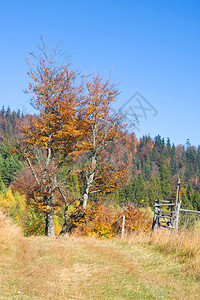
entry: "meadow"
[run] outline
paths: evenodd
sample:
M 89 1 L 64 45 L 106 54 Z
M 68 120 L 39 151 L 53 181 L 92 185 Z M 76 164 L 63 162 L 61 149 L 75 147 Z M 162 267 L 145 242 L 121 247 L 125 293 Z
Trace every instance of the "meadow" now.
M 180 232 L 177 236 L 165 231 L 160 231 L 154 234 L 136 235 L 125 236 L 124 241 L 119 238 L 108 239 L 99 239 L 88 237 L 70 236 L 63 238 L 53 238 L 41 236 L 24 237 L 19 227 L 13 223 L 5 214 L 1 213 L 0 220 L 0 299 L 109 299 L 200 299 L 200 237 L 198 232 Z

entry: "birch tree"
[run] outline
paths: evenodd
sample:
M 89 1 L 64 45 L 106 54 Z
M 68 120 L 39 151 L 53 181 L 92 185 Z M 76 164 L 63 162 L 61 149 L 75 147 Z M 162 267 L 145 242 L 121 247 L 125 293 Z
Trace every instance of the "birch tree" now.
M 56 48 L 50 53 L 43 39 L 42 40 L 42 46 L 39 47 L 40 53 L 37 57 L 34 53 L 29 53 L 36 64 L 32 64 L 28 59 L 29 70 L 28 74 L 31 79 L 27 93 L 31 94 L 31 104 L 38 113 L 37 115 L 33 116 L 30 123 L 22 128 L 23 138 L 19 146 L 21 154 L 25 160 L 34 178 L 36 184 L 35 197 L 35 201 L 40 201 L 46 213 L 46 225 L 45 234 L 51 236 L 55 236 L 54 225 L 54 214 L 55 206 L 57 205 L 55 196 L 58 192 L 65 204 L 65 220 L 67 223 L 67 212 L 68 206 L 67 199 L 61 185 L 57 179 L 57 174 L 76 143 L 81 140 L 82 134 L 81 129 L 81 119 L 79 118 L 78 111 L 81 99 L 82 86 L 76 82 L 78 76 L 76 72 L 70 68 L 68 64 L 58 64 L 56 60 L 58 57 L 58 52 Z
M 84 101 L 82 103 L 82 108 L 80 112 L 81 116 L 84 120 L 85 124 L 84 131 L 84 140 L 79 143 L 77 150 L 85 155 L 86 160 L 84 168 L 81 173 L 82 177 L 83 186 L 82 205 L 84 209 L 86 208 L 89 195 L 90 194 L 98 192 L 109 192 L 121 186 L 126 178 L 126 166 L 123 161 L 120 151 L 120 142 L 123 137 L 123 123 L 119 115 L 112 113 L 111 106 L 113 102 L 115 102 L 118 92 L 115 86 L 108 81 L 103 82 L 103 78 L 99 76 L 94 76 L 92 80 L 87 80 L 86 87 L 86 93 Z

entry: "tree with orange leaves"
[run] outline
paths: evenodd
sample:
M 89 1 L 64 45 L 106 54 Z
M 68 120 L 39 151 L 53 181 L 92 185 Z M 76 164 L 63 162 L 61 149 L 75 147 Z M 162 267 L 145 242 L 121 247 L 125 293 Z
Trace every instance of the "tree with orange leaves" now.
M 123 137 L 123 129 L 120 116 L 111 114 L 111 105 L 115 100 L 118 93 L 114 85 L 110 85 L 109 81 L 104 82 L 100 76 L 93 77 L 93 80 L 86 79 L 86 84 L 83 85 L 81 80 L 77 81 L 78 75 L 75 71 L 70 69 L 68 64 L 58 65 L 56 61 L 57 52 L 50 55 L 43 40 L 42 38 L 42 47 L 39 47 L 40 52 L 40 56 L 29 53 L 37 61 L 35 66 L 28 61 L 29 67 L 29 75 L 32 81 L 27 92 L 32 94 L 31 105 L 40 113 L 32 118 L 28 125 L 22 127 L 23 138 L 18 147 L 20 154 L 26 161 L 35 181 L 35 186 L 32 193 L 34 199 L 46 213 L 46 226 L 45 233 L 49 236 L 54 236 L 54 215 L 55 207 L 59 205 L 58 201 L 59 197 L 65 204 L 65 222 L 63 228 L 67 228 L 67 217 L 68 205 L 67 198 L 62 185 L 58 180 L 58 172 L 65 162 L 71 158 L 79 158 L 83 163 L 84 167 L 81 171 L 83 182 L 83 193 L 81 201 L 85 210 L 89 194 L 96 192 L 109 192 L 120 187 L 126 177 L 126 165 L 122 158 L 122 154 L 120 141 Z M 82 161 L 81 157 L 88 158 Z
M 36 186 L 35 185 L 34 196 L 35 202 L 40 202 L 42 208 L 46 213 L 46 226 L 45 233 L 49 236 L 54 236 L 54 211 L 57 204 L 56 199 L 57 192 L 65 203 L 65 220 L 67 223 L 67 213 L 68 205 L 66 197 L 61 185 L 58 181 L 58 173 L 62 165 L 65 163 L 69 153 L 73 151 L 74 146 L 82 137 L 82 121 L 78 113 L 82 92 L 82 85 L 75 82 L 78 76 L 76 72 L 70 69 L 68 64 L 64 64 L 58 65 L 56 61 L 57 55 L 57 50 L 50 55 L 42 38 L 42 47 L 39 47 L 40 52 L 40 56 L 37 56 L 32 53 L 29 54 L 36 60 L 36 67 L 27 60 L 29 66 L 29 70 L 28 74 L 32 81 L 29 85 L 29 89 L 27 93 L 32 93 L 31 104 L 40 113 L 34 116 L 28 125 L 22 127 L 23 138 L 18 147 L 20 153 L 26 161 L 34 178 Z
M 86 95 L 81 107 L 80 114 L 85 123 L 84 132 L 84 140 L 79 143 L 77 147 L 77 151 L 85 156 L 85 162 L 84 169 L 80 171 L 83 184 L 83 193 L 82 200 L 84 210 L 86 207 L 89 195 L 96 192 L 110 192 L 120 187 L 126 178 L 126 164 L 122 157 L 123 156 L 121 150 L 122 146 L 121 142 L 123 138 L 123 128 L 121 116 L 112 113 L 111 106 L 116 99 L 118 92 L 115 86 L 108 81 L 104 82 L 102 78 L 99 76 L 94 76 L 92 81 L 87 80 L 86 87 Z

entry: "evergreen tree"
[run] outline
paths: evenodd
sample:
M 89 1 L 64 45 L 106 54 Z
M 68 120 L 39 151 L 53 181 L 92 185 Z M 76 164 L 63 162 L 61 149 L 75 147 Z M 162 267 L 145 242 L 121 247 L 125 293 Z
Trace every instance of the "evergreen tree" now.
M 0 175 L 0 192 L 3 192 L 5 190 L 5 186 L 3 181 Z
M 188 199 L 193 205 L 194 191 L 192 187 L 191 183 L 190 182 L 187 186 L 186 193 Z
M 4 105 L 1 110 L 1 117 L 4 118 L 5 114 L 5 110 Z
M 148 191 L 149 203 L 152 208 L 153 208 L 155 201 L 155 200 L 162 199 L 162 191 L 160 182 L 159 178 L 154 177 L 153 179 L 152 177 L 149 187 L 149 193 Z
M 164 147 L 165 143 L 164 138 L 162 140 L 160 135 L 157 135 L 154 140 L 155 142 L 155 146 L 158 150 L 159 154 L 163 154 Z
M 6 186 L 8 187 L 10 184 L 16 172 L 20 169 L 22 165 L 17 156 L 14 156 L 9 153 L 8 152 L 7 148 L 3 143 L 0 147 L 0 170 L 1 178 Z
M 8 155 L 8 150 L 4 143 L 0 146 L 0 155 L 1 155 L 3 159 L 6 159 Z
M 145 161 L 144 157 L 142 157 L 140 163 L 141 161 L 141 169 L 143 177 L 145 177 Z
M 133 170 L 133 174 L 135 177 L 137 172 L 136 171 L 140 169 L 140 162 L 138 152 L 136 152 L 133 157 L 133 165 L 135 166 Z
M 159 158 L 159 154 L 157 150 L 156 146 L 154 146 L 152 152 L 152 160 L 156 162 L 157 162 Z
M 117 191 L 116 192 L 116 193 L 118 197 L 118 203 L 121 205 L 127 205 L 131 203 L 132 202 L 134 202 L 135 198 L 135 184 L 133 180 L 132 183 L 124 187 Z
M 171 175 L 171 171 L 169 167 L 168 165 L 167 167 L 166 159 L 163 157 L 162 157 L 160 165 L 160 179 L 162 192 L 163 196 L 165 199 L 169 199 L 172 193 L 172 186 Z
M 3 168 L 2 166 L 1 172 L 1 176 L 4 183 L 7 186 L 7 188 L 10 182 L 10 162 L 8 156 L 4 161 Z
M 4 165 L 4 160 L 1 154 L 0 155 L 0 174 L 2 174 L 2 172 Z
M 194 208 L 191 202 L 188 198 L 186 194 L 183 194 L 181 197 L 181 207 L 185 209 L 193 210 Z
M 176 157 L 175 147 L 173 143 L 173 145 L 171 151 L 171 161 L 170 163 L 172 176 L 176 174 L 178 170 L 178 163 Z
M 11 111 L 10 107 L 8 107 L 6 113 L 5 114 L 5 118 L 9 121 L 11 117 Z
M 192 203 L 194 208 L 196 208 L 194 209 L 200 211 L 200 193 L 198 192 L 194 194 L 193 199 L 193 203 Z
M 147 200 L 147 191 L 146 187 L 145 182 L 141 174 L 139 174 L 135 181 L 135 198 L 137 205 L 142 206 L 146 206 L 148 201 Z
M 171 143 L 169 137 L 167 138 L 166 149 L 166 157 L 170 157 L 171 153 Z

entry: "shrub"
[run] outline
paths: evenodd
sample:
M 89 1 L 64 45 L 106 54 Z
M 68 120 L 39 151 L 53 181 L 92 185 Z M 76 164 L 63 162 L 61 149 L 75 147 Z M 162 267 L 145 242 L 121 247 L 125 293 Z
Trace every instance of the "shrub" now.
M 45 213 L 41 212 L 38 208 L 34 203 L 31 203 L 26 209 L 24 212 L 22 219 L 22 223 L 23 231 L 25 236 L 38 235 L 44 235 L 45 231 Z
M 122 229 L 122 217 L 124 214 L 126 219 L 125 226 L 125 232 L 129 234 L 129 233 L 133 232 L 137 233 L 149 231 L 150 230 L 152 221 L 148 212 L 141 211 L 140 209 L 137 209 L 133 206 L 129 206 L 120 213 L 113 209 L 114 208 L 104 206 L 102 202 L 99 201 L 95 203 L 90 203 L 85 211 L 77 205 L 73 212 L 69 216 L 69 228 L 71 232 L 75 232 L 85 236 L 94 236 L 100 238 L 112 238 L 115 234 L 119 234 Z
M 26 205 L 26 201 L 25 196 L 20 195 L 18 192 L 13 193 L 11 189 L 7 189 L 9 190 L 5 190 L 0 193 L 0 206 L 3 212 L 7 213 L 9 215 L 19 224 L 21 224 L 21 218 L 25 209 Z
M 148 211 L 143 211 L 145 210 L 135 208 L 134 205 L 128 205 L 127 208 L 125 208 L 123 212 L 118 215 L 119 218 L 125 215 L 125 232 L 129 234 L 133 232 L 136 233 L 138 233 L 150 231 L 152 223 L 152 219 L 150 216 Z M 115 227 L 117 232 L 121 231 L 122 227 L 122 222 L 117 222 Z

